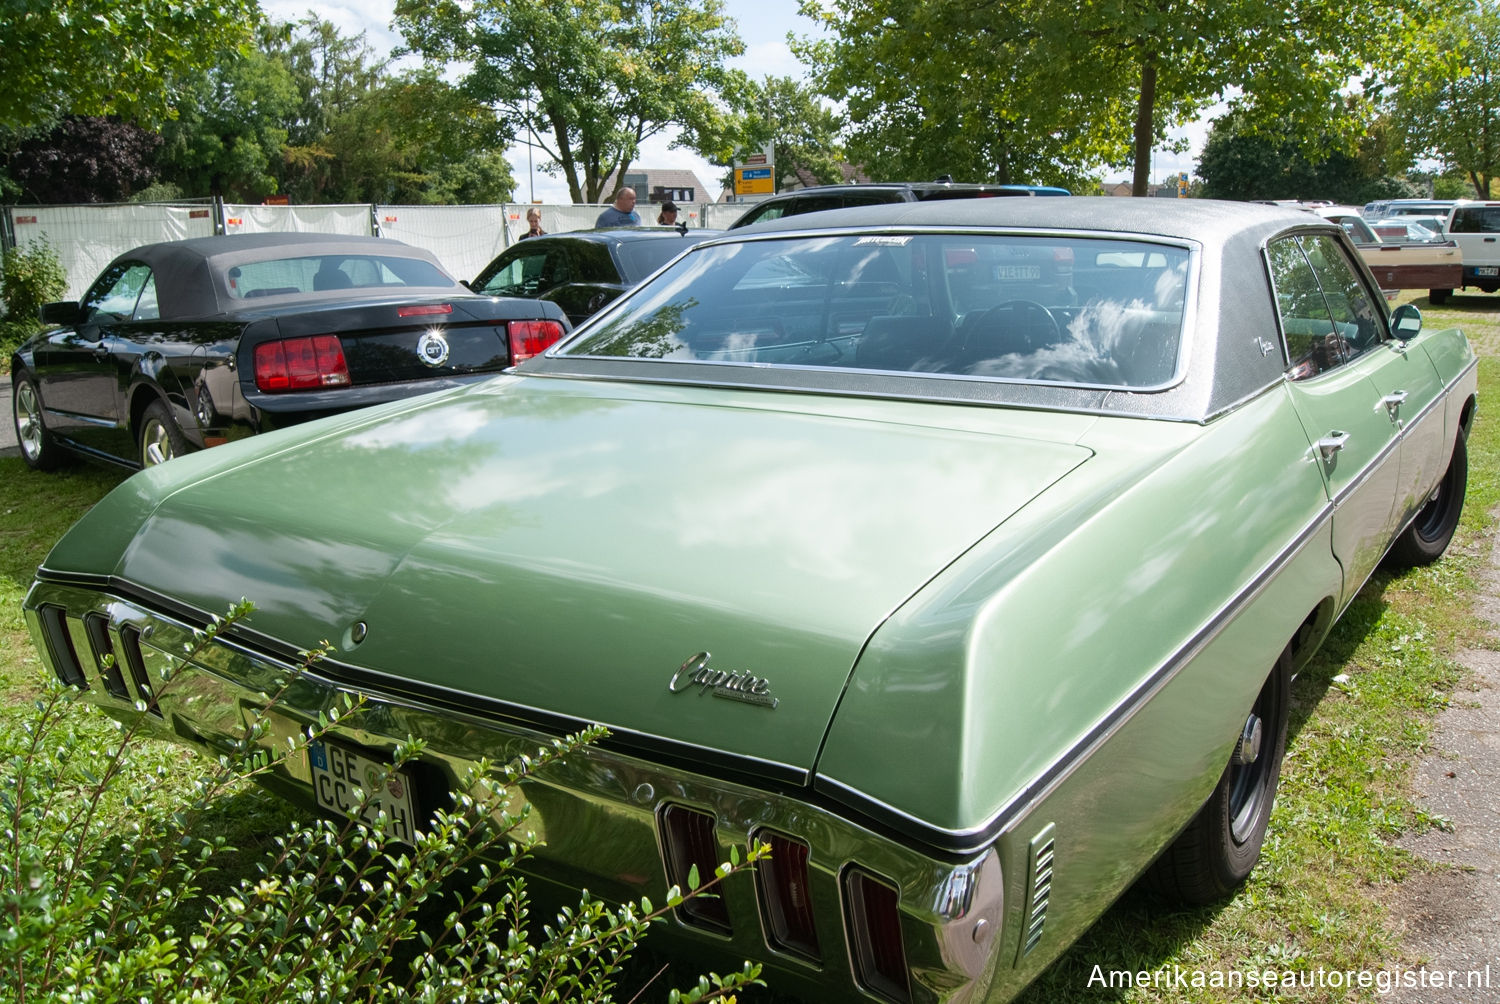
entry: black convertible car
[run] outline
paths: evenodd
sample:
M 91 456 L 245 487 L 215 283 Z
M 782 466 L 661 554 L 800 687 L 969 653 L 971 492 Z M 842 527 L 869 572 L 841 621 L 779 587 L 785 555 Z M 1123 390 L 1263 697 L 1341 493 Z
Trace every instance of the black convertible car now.
M 494 374 L 545 349 L 570 329 L 562 309 L 549 302 L 475 295 L 449 275 L 431 252 L 383 238 L 279 233 L 201 238 L 146 245 L 122 255 L 104 269 L 80 301 L 46 304 L 40 316 L 53 327 L 23 344 L 11 357 L 15 426 L 23 457 L 35 469 L 53 468 L 69 451 L 134 467 L 152 466 L 178 454 L 316 417 L 455 386 Z

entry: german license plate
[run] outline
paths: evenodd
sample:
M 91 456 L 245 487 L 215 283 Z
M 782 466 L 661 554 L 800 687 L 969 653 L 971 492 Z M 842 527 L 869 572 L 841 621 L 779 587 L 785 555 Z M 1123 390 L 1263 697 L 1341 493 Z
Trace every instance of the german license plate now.
M 1500 267 L 1476 267 L 1474 271 L 1477 276 L 1495 276 L 1500 275 Z
M 1041 267 L 1037 265 L 996 265 L 995 270 L 995 279 L 1002 281 L 1014 281 L 1037 280 L 1041 278 Z
M 320 806 L 346 816 L 354 809 L 356 789 L 369 793 L 360 816 L 367 822 L 372 822 L 383 809 L 388 818 L 388 833 L 411 844 L 416 817 L 412 800 L 411 776 L 386 764 L 334 744 L 314 742 L 307 747 L 315 798 Z

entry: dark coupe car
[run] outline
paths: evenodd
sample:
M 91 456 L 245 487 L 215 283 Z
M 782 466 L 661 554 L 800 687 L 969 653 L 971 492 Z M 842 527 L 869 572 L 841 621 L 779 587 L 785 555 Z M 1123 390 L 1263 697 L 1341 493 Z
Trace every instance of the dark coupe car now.
M 41 319 L 55 326 L 21 345 L 11 358 L 15 426 L 24 459 L 36 469 L 55 467 L 67 451 L 132 466 L 151 466 L 183 453 L 304 420 L 484 379 L 542 351 L 570 328 L 562 311 L 551 303 L 475 296 L 449 275 L 430 252 L 383 238 L 279 233 L 200 238 L 142 246 L 111 262 L 79 301 L 46 304 Z
M 426 742 L 420 759 L 372 796 L 396 825 L 442 806 L 470 766 L 600 722 L 612 735 L 522 785 L 542 845 L 530 866 L 549 883 L 623 902 L 691 883 L 748 841 L 771 845 L 770 860 L 677 909 L 652 938 L 717 972 L 760 958 L 773 990 L 817 1002 L 996 1004 L 1013 999 L 1143 873 L 1179 900 L 1201 904 L 1233 895 L 1260 858 L 1288 742 L 1294 681 L 1379 562 L 1422 566 L 1444 554 L 1463 508 L 1478 363 L 1462 331 L 1427 329 L 1411 303 L 1391 311 L 1341 226 L 1303 211 L 1201 200 L 1021 198 L 852 208 L 738 231 L 694 248 L 539 357 L 481 385 L 336 418 L 182 459 L 137 475 L 95 506 L 46 557 L 24 611 L 47 666 L 111 713 L 219 756 L 254 722 L 277 749 L 357 692 L 370 702 L 326 737 L 339 762 L 380 771 L 408 735 Z M 273 785 L 313 810 L 340 806 L 322 753 L 280 759 Z M 257 603 L 253 616 L 195 649 L 193 636 L 241 596 Z M 278 702 L 266 696 L 322 638 L 338 641 Z
M 718 230 L 670 227 L 611 228 L 570 232 L 526 239 L 504 250 L 468 286 L 478 292 L 495 296 L 532 297 L 559 304 L 573 324 L 579 324 L 686 249 L 720 234 Z
M 896 203 L 1018 196 L 1068 196 L 1069 190 L 1054 186 L 959 183 L 946 178 L 928 182 L 856 183 L 808 187 L 778 194 L 758 202 L 729 225 L 731 230 L 757 223 L 764 223 L 786 217 L 835 209 Z

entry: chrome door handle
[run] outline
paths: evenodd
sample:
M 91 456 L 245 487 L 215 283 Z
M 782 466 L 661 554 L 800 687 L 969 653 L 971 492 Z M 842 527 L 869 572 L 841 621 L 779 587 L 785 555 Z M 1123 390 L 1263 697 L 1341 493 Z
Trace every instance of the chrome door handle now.
M 1343 449 L 1350 437 L 1349 433 L 1341 431 L 1332 431 L 1318 441 L 1317 446 L 1322 461 L 1326 464 L 1331 463 L 1337 453 Z
M 1403 390 L 1394 392 L 1385 396 L 1383 402 L 1385 406 L 1389 417 L 1392 421 L 1397 421 L 1400 409 L 1407 399 L 1408 393 Z

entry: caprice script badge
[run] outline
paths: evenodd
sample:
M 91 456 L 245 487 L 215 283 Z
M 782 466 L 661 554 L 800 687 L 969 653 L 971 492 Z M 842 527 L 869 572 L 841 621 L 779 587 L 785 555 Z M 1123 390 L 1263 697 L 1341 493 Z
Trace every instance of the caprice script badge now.
M 699 694 L 710 693 L 714 696 L 758 705 L 774 709 L 779 705 L 779 699 L 771 695 L 769 680 L 745 672 L 720 670 L 709 667 L 710 653 L 701 651 L 683 663 L 673 675 L 668 685 L 669 692 L 678 693 L 697 687 Z

